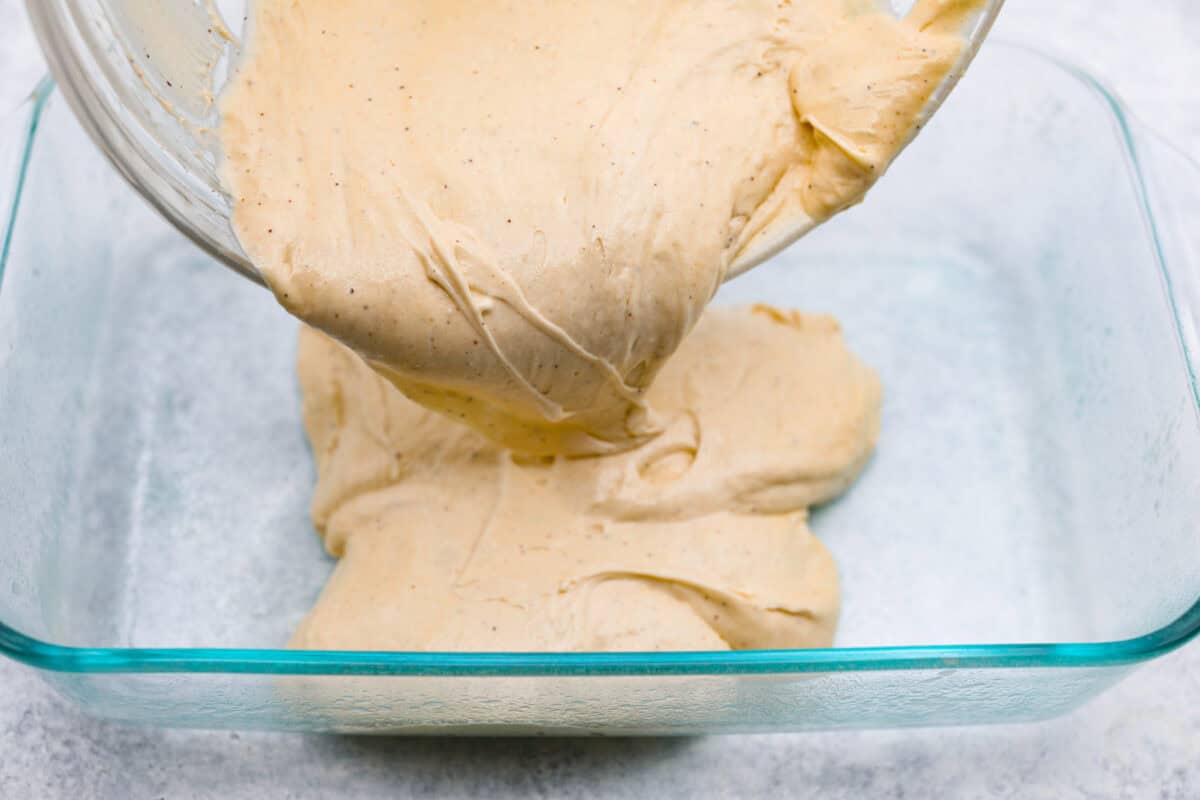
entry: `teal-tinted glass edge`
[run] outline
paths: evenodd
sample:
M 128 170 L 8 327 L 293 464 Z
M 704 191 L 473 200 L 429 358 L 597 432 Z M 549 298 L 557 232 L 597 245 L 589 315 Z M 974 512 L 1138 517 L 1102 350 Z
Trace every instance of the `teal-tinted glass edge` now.
M 1116 667 L 1148 661 L 1178 648 L 1200 634 L 1200 597 L 1178 619 L 1151 633 L 1131 639 L 1094 643 L 1053 643 L 908 646 L 742 651 L 641 653 L 458 653 L 335 651 L 222 648 L 78 648 L 49 643 L 30 637 L 0 622 L 0 653 L 39 669 L 73 673 L 204 673 L 306 675 L 486 676 L 717 675 L 985 668 Z M 1031 49 L 1031 53 L 1055 63 L 1101 96 L 1113 114 L 1128 151 L 1134 180 L 1179 333 L 1196 408 L 1200 411 L 1200 388 L 1183 332 L 1174 288 L 1138 154 L 1138 146 L 1124 108 L 1112 92 L 1095 77 L 1063 61 Z M 35 89 L 11 209 L 0 251 L 0 288 L 2 283 L 41 115 L 55 85 L 48 76 Z
M 940 669 L 1120 667 L 1154 659 L 1186 643 L 1200 631 L 1200 600 L 1185 615 L 1158 631 L 1135 639 L 1100 643 L 872 647 L 801 650 L 635 653 L 473 653 L 318 651 L 267 649 L 164 649 L 72 648 L 42 642 L 23 635 L 0 623 L 0 651 L 31 666 L 51 671 L 82 673 L 211 673 L 295 675 L 480 676 L 511 677 L 544 676 L 733 675 L 850 672 Z
M 24 141 L 19 144 L 20 150 L 18 171 L 16 176 L 12 202 L 10 207 L 2 241 L 0 245 L 0 286 L 1 288 L 15 230 L 29 165 L 44 106 L 54 87 L 54 81 L 48 76 L 44 76 L 39 82 L 27 102 L 32 104 L 29 114 Z

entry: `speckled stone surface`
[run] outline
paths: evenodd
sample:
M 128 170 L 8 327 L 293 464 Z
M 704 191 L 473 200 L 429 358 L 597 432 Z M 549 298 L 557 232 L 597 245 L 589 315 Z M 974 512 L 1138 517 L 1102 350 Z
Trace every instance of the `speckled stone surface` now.
M 201 798 L 437 796 L 534 797 L 722 797 L 925 798 L 1155 798 L 1189 800 L 1200 798 L 1200 643 L 1143 668 L 1107 694 L 1065 719 L 1037 726 L 920 731 L 721 737 L 680 740 L 410 740 L 123 729 L 89 719 L 49 689 L 30 669 L 0 659 L 0 798 Z M 1200 155 L 1200 99 L 1194 77 L 1200 73 L 1200 5 L 1193 0 L 1011 0 L 998 32 L 1007 37 L 1046 43 L 1105 77 L 1143 118 L 1194 155 Z M 14 106 L 42 69 L 17 0 L 0 0 L 0 113 Z

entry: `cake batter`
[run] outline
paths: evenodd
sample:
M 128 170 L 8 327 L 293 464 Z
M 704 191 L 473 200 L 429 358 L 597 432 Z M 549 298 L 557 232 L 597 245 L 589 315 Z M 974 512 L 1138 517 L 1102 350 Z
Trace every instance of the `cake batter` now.
M 648 400 L 663 421 L 664 432 L 639 449 L 599 458 L 547 459 L 517 457 L 473 430 L 407 399 L 348 349 L 310 328 L 302 332 L 299 361 L 305 420 L 320 474 L 312 513 L 328 549 L 341 560 L 315 608 L 298 630 L 292 645 L 318 649 L 476 650 L 510 651 L 645 650 L 818 647 L 831 645 L 839 608 L 837 570 L 827 550 L 807 527 L 808 507 L 838 495 L 866 463 L 878 434 L 880 387 L 877 377 L 847 350 L 835 320 L 760 307 L 709 310 L 649 390 Z
M 869 371 L 847 352 L 833 321 L 767 309 L 703 312 L 723 280 L 786 230 L 805 230 L 859 200 L 913 134 L 927 102 L 963 52 L 961 28 L 979 0 L 922 0 L 900 21 L 869 0 L 553 0 L 523 3 L 411 0 L 260 0 L 252 5 L 246 56 L 222 98 L 223 175 L 239 240 L 282 304 L 315 329 L 302 335 L 300 366 L 308 427 L 320 473 L 313 515 L 339 565 L 319 604 L 296 635 L 297 646 L 424 649 L 637 649 L 828 645 L 837 615 L 836 569 L 806 525 L 807 507 L 841 492 L 861 467 L 875 442 L 880 389 Z

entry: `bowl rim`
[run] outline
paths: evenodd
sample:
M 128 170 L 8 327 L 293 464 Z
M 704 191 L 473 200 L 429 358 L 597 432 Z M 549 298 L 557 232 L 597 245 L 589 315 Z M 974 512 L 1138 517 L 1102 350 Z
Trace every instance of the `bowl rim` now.
M 1097 668 L 1135 665 L 1164 655 L 1200 635 L 1200 602 L 1200 597 L 1177 618 L 1159 629 L 1134 638 L 1100 642 L 894 646 L 777 650 L 599 653 L 465 653 L 212 648 L 87 648 L 62 645 L 28 636 L 0 621 L 0 654 L 43 670 L 72 673 L 206 673 L 296 675 L 463 676 L 523 677 L 540 676 L 744 675 L 944 669 L 1043 668 Z M 1131 176 L 1181 341 L 1187 341 L 1158 223 L 1155 218 L 1131 118 L 1117 96 L 1095 76 L 1061 58 L 1022 44 L 1004 43 L 1005 48 L 1019 49 L 1045 60 L 1076 78 L 1108 107 L 1127 152 Z M 26 103 L 27 122 L 18 146 L 19 164 L 12 192 L 12 202 L 0 241 L 0 289 L 16 226 L 22 195 L 43 111 L 56 86 L 49 74 L 40 81 Z M 1185 351 L 1194 408 L 1200 412 L 1200 382 Z

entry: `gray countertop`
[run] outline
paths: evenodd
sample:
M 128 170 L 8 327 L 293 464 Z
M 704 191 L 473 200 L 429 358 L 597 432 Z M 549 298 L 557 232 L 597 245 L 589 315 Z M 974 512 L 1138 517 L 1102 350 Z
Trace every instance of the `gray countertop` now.
M 91 720 L 53 692 L 28 668 L 0 659 L 0 798 L 162 798 L 446 796 L 586 797 L 603 796 L 817 796 L 829 798 L 1013 797 L 1028 798 L 1200 798 L 1200 643 L 1141 668 L 1119 686 L 1067 718 L 1035 726 L 804 735 L 739 736 L 665 740 L 415 740 L 127 729 Z M 1200 154 L 1200 99 L 1194 84 L 1200 69 L 1200 6 L 1192 0 L 1011 0 L 997 31 L 1007 37 L 1045 42 L 1109 80 L 1141 117 L 1192 154 Z M 17 0 L 0 0 L 0 111 L 13 106 L 42 69 Z

